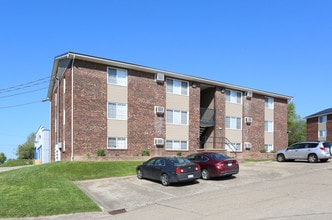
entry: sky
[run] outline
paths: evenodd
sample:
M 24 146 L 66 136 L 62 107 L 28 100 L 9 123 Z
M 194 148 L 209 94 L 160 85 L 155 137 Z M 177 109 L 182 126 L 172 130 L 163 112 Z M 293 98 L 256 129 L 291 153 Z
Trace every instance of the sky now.
M 54 58 L 69 51 L 84 54 L 122 61 L 168 71 L 280 94 L 295 97 L 292 101 L 295 105 L 297 114 L 302 118 L 331 107 L 332 57 L 332 0 L 213 0 L 209 1 L 179 0 L 156 1 L 152 0 L 97 0 L 93 1 L 81 0 L 28 0 L 0 1 L 0 152 L 4 152 L 8 159 L 16 159 L 17 147 L 25 142 L 30 134 L 37 131 L 40 126 L 50 129 L 50 102 L 43 102 L 47 94 Z

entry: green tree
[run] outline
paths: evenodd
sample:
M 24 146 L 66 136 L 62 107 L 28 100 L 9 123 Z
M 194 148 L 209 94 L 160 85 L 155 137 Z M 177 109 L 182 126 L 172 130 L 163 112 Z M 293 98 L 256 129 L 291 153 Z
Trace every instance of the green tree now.
M 8 159 L 7 158 L 3 152 L 0 152 L 0 164 L 6 163 L 4 162 Z
M 23 144 L 18 146 L 17 152 L 16 154 L 18 157 L 18 159 L 33 159 L 34 157 L 34 149 L 35 133 L 31 133 L 28 137 L 26 142 Z
M 290 145 L 297 142 L 306 140 L 306 121 L 301 118 L 298 114 L 297 115 L 295 109 L 295 104 L 291 102 L 291 103 L 288 104 L 288 144 Z

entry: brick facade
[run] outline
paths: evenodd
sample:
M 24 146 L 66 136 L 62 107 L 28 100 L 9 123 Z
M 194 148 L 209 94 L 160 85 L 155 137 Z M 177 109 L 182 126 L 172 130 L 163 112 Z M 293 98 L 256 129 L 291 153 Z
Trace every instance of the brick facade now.
M 58 142 L 62 142 L 61 155 L 61 160 L 84 160 L 88 155 L 95 156 L 98 149 L 104 149 L 107 158 L 114 158 L 139 157 L 143 151 L 148 150 L 151 156 L 162 155 L 174 155 L 179 151 L 167 151 L 165 145 L 160 147 L 154 145 L 154 138 L 158 137 L 166 140 L 166 110 L 164 115 L 157 115 L 154 110 L 155 106 L 167 106 L 166 99 L 166 83 L 157 83 L 155 79 L 155 73 L 148 68 L 123 63 L 100 61 L 100 59 L 95 62 L 83 55 L 83 59 L 75 58 L 73 68 L 71 62 L 61 76 L 53 74 L 53 78 L 59 78 L 59 88 L 57 80 L 53 81 L 53 85 L 49 91 L 49 96 L 51 100 L 51 121 L 50 125 L 51 141 L 51 160 L 55 161 L 55 147 Z M 225 137 L 225 87 L 203 84 L 199 81 L 185 79 L 189 84 L 189 113 L 188 126 L 189 132 L 188 136 L 189 150 L 183 151 L 183 155 L 198 151 L 200 147 L 200 109 L 203 103 L 205 108 L 215 108 L 215 124 L 212 131 L 214 148 L 224 150 L 224 142 L 220 139 Z M 113 67 L 127 69 L 127 149 L 107 149 L 108 130 L 107 107 L 108 98 L 107 68 L 114 65 L 120 65 Z M 247 99 L 243 95 L 243 117 L 253 117 L 252 125 L 243 124 L 242 135 L 243 142 L 252 142 L 252 148 L 250 152 L 242 151 L 243 155 L 257 152 L 264 147 L 264 124 L 265 94 L 254 93 L 253 98 Z M 287 134 L 287 97 L 283 98 L 275 98 L 274 109 L 274 146 L 276 150 L 287 146 L 288 139 Z M 182 80 L 172 75 L 167 77 Z

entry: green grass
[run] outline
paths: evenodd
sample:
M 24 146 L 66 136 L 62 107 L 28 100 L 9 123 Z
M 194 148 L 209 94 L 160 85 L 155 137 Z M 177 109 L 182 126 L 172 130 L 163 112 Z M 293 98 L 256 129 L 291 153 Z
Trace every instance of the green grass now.
M 260 162 L 271 161 L 275 161 L 275 158 L 271 158 L 259 159 L 255 159 L 248 158 L 244 159 L 244 162 Z
M 71 181 L 132 175 L 135 174 L 135 167 L 142 162 L 138 161 L 111 161 L 109 162 L 59 162 L 33 166 L 26 167 L 19 169 L 0 173 L 0 217 L 27 217 L 46 216 L 81 212 L 100 211 L 100 208 Z
M 33 164 L 33 160 L 19 159 L 10 159 L 8 160 L 3 164 L 0 165 L 0 167 L 7 167 L 18 166 L 31 165 Z

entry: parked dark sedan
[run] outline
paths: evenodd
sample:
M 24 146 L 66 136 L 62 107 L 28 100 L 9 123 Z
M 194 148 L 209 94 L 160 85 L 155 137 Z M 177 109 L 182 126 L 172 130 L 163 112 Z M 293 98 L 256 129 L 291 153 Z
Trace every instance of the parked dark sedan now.
M 228 176 L 232 176 L 233 174 L 237 174 L 239 171 L 239 165 L 237 160 L 233 159 L 226 155 L 220 153 L 208 152 L 200 152 L 202 153 L 197 153 L 187 156 L 186 158 L 192 162 L 199 164 L 201 166 L 202 178 L 203 179 L 209 179 L 213 177 Z
M 140 179 L 144 178 L 154 180 L 161 181 L 162 185 L 167 186 L 172 183 L 181 182 L 193 182 L 201 177 L 201 170 L 200 165 L 193 163 L 186 159 L 182 157 L 154 157 L 140 165 L 136 169 L 137 173 L 137 177 Z

